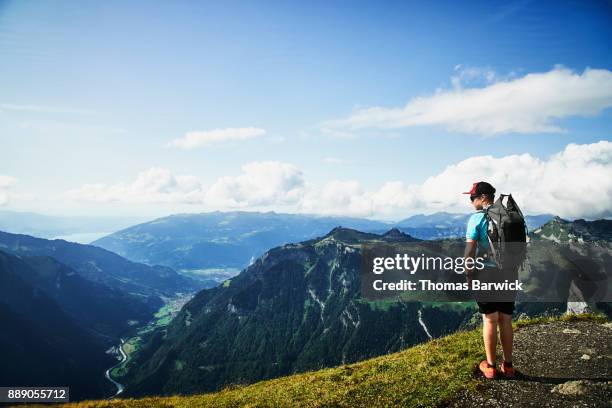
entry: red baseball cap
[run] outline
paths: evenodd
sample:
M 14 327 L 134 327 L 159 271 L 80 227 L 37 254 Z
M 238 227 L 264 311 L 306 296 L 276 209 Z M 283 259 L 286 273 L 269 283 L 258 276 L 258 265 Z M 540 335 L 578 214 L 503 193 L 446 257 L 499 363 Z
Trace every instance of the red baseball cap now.
M 486 182 L 482 181 L 478 182 L 473 183 L 471 190 L 468 192 L 463 192 L 463 194 L 468 194 L 471 196 L 477 196 L 483 194 L 493 194 L 497 191 L 496 190 L 492 185 Z

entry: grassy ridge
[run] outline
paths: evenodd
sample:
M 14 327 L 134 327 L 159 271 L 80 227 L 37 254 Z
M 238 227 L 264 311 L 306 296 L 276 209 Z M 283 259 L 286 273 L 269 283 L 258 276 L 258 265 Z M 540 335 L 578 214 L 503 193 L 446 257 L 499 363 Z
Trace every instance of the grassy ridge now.
M 247 386 L 233 386 L 218 392 L 190 396 L 154 397 L 139 399 L 88 401 L 67 405 L 67 407 L 185 407 L 291 406 L 312 407 L 329 406 L 333 407 L 424 406 L 438 406 L 462 388 L 474 389 L 478 381 L 474 375 L 475 364 L 484 356 L 480 329 L 460 332 L 391 354 L 348 365 L 308 372 L 260 382 Z M 516 322 L 516 327 L 537 323 L 544 323 L 556 320 L 573 320 L 590 319 L 605 321 L 602 316 L 585 315 L 557 318 L 540 318 Z

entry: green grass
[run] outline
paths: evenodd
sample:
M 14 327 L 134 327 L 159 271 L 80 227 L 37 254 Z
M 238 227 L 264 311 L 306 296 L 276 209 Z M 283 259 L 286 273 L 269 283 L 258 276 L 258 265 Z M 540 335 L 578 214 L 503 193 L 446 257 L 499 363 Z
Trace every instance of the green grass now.
M 154 315 L 155 318 L 161 318 L 169 314 L 169 305 L 165 305 L 161 307 Z
M 579 315 L 571 314 L 566 314 L 561 316 L 556 316 L 536 317 L 528 319 L 524 319 L 514 322 L 513 327 L 517 329 L 524 326 L 532 324 L 543 324 L 550 323 L 556 321 L 563 321 L 567 322 L 582 321 L 587 320 L 594 321 L 598 323 L 605 323 L 609 321 L 604 314 L 583 314 Z
M 391 354 L 352 364 L 263 381 L 247 386 L 233 386 L 218 392 L 189 396 L 153 397 L 138 399 L 88 401 L 68 406 L 75 407 L 257 407 L 353 407 L 438 406 L 461 389 L 475 389 L 479 380 L 474 376 L 475 364 L 483 358 L 481 331 L 477 330 L 463 331 Z M 571 321 L 587 319 L 605 323 L 605 317 L 596 315 L 539 318 L 519 321 L 514 324 L 518 328 L 529 324 L 546 323 L 558 320 Z

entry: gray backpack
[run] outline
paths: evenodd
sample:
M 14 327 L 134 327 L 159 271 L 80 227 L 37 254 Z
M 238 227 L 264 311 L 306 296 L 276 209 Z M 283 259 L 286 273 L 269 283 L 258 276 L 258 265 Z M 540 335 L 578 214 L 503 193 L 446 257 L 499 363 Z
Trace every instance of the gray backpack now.
M 527 228 L 523 214 L 511 195 L 506 195 L 502 194 L 494 203 L 485 210 L 485 215 L 488 221 L 488 238 L 492 256 L 498 267 L 512 269 L 517 268 L 523 263 L 526 258 Z M 506 203 L 502 202 L 507 197 Z

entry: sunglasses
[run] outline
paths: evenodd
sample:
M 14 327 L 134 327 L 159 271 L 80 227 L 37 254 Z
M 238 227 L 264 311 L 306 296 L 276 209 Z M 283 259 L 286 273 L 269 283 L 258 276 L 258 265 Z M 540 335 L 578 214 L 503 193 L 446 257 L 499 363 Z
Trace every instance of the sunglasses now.
M 470 200 L 472 203 L 475 199 L 480 197 L 480 195 L 472 195 L 470 196 Z

